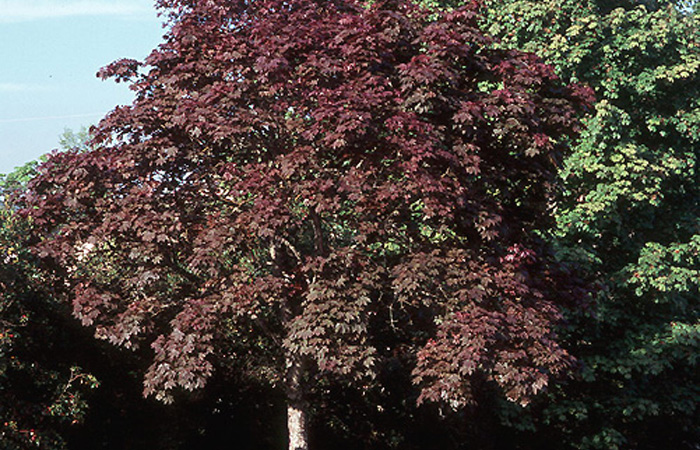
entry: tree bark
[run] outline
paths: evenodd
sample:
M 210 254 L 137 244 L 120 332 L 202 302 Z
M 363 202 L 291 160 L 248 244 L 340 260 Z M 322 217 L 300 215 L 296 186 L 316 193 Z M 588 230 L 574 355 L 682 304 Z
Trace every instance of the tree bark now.
M 308 406 L 304 395 L 303 376 L 304 368 L 303 359 L 287 348 L 285 354 L 285 387 L 287 403 L 288 450 L 309 450 L 308 439 Z M 275 276 L 283 277 L 284 273 L 285 259 L 282 244 L 286 246 L 301 263 L 299 255 L 291 244 L 281 238 L 271 245 L 270 250 L 272 261 L 272 271 Z M 282 320 L 286 328 L 290 325 L 296 313 L 291 299 L 286 299 L 281 306 Z
M 308 409 L 304 397 L 301 377 L 303 372 L 302 362 L 291 355 L 287 355 L 287 362 L 286 388 L 287 392 L 287 420 L 289 444 L 288 450 L 308 450 Z

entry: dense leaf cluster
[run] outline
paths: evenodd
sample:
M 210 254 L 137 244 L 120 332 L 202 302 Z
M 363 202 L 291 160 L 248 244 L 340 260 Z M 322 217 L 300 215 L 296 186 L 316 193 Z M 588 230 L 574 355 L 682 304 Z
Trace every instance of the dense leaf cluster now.
M 558 242 L 561 258 L 578 262 L 600 286 L 592 315 L 571 314 L 574 325 L 570 339 L 583 365 L 582 378 L 549 400 L 540 429 L 549 427 L 577 448 L 659 448 L 663 446 L 687 447 L 697 440 L 699 394 L 697 360 L 699 338 L 698 305 L 700 206 L 699 160 L 700 154 L 700 39 L 697 14 L 688 6 L 679 9 L 671 2 L 575 2 L 555 0 L 543 2 L 489 1 L 488 29 L 502 38 L 501 45 L 533 50 L 553 64 L 564 79 L 585 82 L 597 91 L 596 111 L 588 117 L 580 139 L 560 171 L 562 192 L 557 213 L 558 230 L 553 238 Z
M 404 349 L 417 357 L 413 380 L 421 386 L 423 399 L 446 401 L 457 407 L 470 401 L 469 380 L 478 372 L 502 387 L 511 400 L 525 403 L 572 360 L 556 342 L 551 325 L 558 320 L 560 279 L 532 230 L 547 221 L 549 195 L 557 158 L 576 128 L 576 113 L 591 98 L 587 89 L 562 86 L 552 69 L 527 53 L 496 49 L 479 28 L 475 4 L 433 18 L 429 12 L 406 2 L 379 2 L 370 6 L 350 1 L 264 0 L 253 2 L 162 2 L 172 20 L 164 42 L 143 64 L 122 59 L 102 71 L 101 76 L 130 81 L 138 96 L 133 105 L 115 109 L 94 131 L 93 151 L 55 154 L 43 165 L 24 196 L 25 214 L 32 218 L 40 242 L 35 247 L 41 257 L 50 258 L 64 271 L 75 314 L 100 337 L 127 347 L 149 344 L 155 353 L 145 379 L 145 392 L 169 400 L 175 388 L 200 389 L 222 357 L 216 350 L 231 332 L 262 334 L 270 354 L 263 368 L 241 354 L 252 375 L 289 387 L 290 368 L 302 368 L 308 381 L 327 373 L 366 385 L 386 349 L 376 345 L 392 326 L 407 337 Z
M 66 357 L 64 346 L 70 335 L 57 318 L 61 307 L 52 300 L 43 285 L 49 281 L 38 270 L 28 248 L 22 244 L 30 228 L 27 222 L 14 214 L 16 207 L 12 201 L 13 196 L 33 176 L 36 164 L 30 163 L 7 176 L 0 177 L 0 198 L 4 202 L 0 209 L 0 445 L 5 450 L 26 448 L 53 449 L 64 448 L 62 435 L 71 423 L 76 424 L 83 421 L 87 404 L 84 396 L 98 384 L 95 378 L 81 369 L 71 357 Z

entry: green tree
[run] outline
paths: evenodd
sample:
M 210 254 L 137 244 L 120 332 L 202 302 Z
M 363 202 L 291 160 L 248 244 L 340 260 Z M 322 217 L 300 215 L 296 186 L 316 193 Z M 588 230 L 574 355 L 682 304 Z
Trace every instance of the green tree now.
M 91 148 L 89 143 L 91 136 L 89 128 L 82 125 L 76 132 L 69 128 L 65 128 L 63 133 L 59 136 L 59 148 L 65 151 L 72 150 L 83 151 L 87 151 Z
M 600 287 L 587 315 L 570 314 L 569 341 L 582 366 L 581 378 L 554 392 L 542 410 L 528 417 L 545 437 L 547 428 L 557 433 L 576 448 L 694 448 L 697 443 L 698 403 L 700 392 L 697 364 L 700 326 L 698 319 L 700 268 L 700 181 L 698 167 L 700 152 L 700 41 L 698 17 L 688 5 L 678 7 L 672 2 L 487 0 L 487 29 L 502 40 L 499 45 L 533 51 L 552 64 L 565 80 L 585 82 L 596 90 L 595 113 L 586 119 L 581 139 L 559 169 L 563 188 L 556 210 L 558 226 L 555 236 L 561 258 L 578 263 Z

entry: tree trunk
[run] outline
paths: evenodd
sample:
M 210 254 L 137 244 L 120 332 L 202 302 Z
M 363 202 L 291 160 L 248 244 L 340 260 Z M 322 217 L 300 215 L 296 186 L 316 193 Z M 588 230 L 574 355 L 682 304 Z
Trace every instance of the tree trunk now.
M 287 419 L 289 450 L 309 450 L 308 439 L 308 409 L 304 393 L 303 378 L 304 367 L 303 359 L 286 348 L 285 353 L 285 385 L 287 404 Z M 300 262 L 300 257 L 292 245 L 280 238 L 270 246 L 270 253 L 273 263 L 272 269 L 274 276 L 283 277 L 285 264 L 285 257 L 282 245 L 286 243 L 287 247 Z M 296 313 L 292 303 L 292 298 L 282 302 L 282 321 L 287 327 L 291 324 Z
M 301 383 L 301 378 L 303 370 L 301 361 L 290 355 L 287 358 L 287 374 L 286 378 L 287 400 L 287 420 L 289 444 L 289 450 L 308 450 L 308 412 Z

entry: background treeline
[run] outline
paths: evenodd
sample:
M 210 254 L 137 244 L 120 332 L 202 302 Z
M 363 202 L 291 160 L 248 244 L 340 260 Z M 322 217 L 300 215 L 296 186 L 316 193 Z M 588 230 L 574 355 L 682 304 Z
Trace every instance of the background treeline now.
M 536 54 L 553 66 L 564 82 L 585 83 L 595 91 L 595 104 L 583 121 L 582 132 L 567 154 L 555 155 L 559 169 L 557 199 L 550 206 L 557 224 L 541 231 L 541 237 L 555 249 L 557 258 L 582 276 L 590 291 L 588 304 L 567 309 L 558 336 L 578 362 L 570 377 L 551 386 L 526 407 L 505 401 L 488 390 L 474 394 L 478 403 L 456 412 L 429 405 L 415 406 L 417 394 L 402 361 L 390 361 L 381 373 L 377 387 L 364 395 L 328 381 L 324 404 L 312 406 L 311 448 L 442 449 L 696 449 L 700 444 L 698 348 L 699 340 L 698 304 L 700 277 L 700 23 L 694 4 L 665 1 L 489 0 L 480 5 L 482 29 L 496 38 L 492 45 L 503 50 L 515 48 Z M 52 295 L 61 290 L 61 275 L 46 271 L 28 249 L 29 222 L 15 215 L 14 201 L 37 171 L 32 163 L 1 179 L 0 229 L 0 449 L 48 448 L 161 449 L 218 448 L 282 448 L 285 439 L 284 394 L 222 369 L 203 388 L 167 406 L 142 397 L 142 376 L 148 364 L 144 351 L 122 351 L 94 338 L 71 317 L 71 308 Z M 63 136 L 65 148 L 83 145 L 88 136 Z M 460 2 L 425 2 L 434 11 L 459 7 Z

